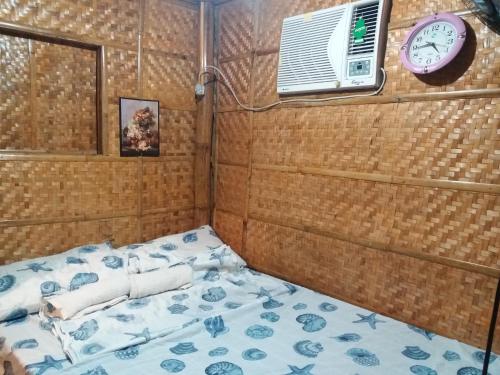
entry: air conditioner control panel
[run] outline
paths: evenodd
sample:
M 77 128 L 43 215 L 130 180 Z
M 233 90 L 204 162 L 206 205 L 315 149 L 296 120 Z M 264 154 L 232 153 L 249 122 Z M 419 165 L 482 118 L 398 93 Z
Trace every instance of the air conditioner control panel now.
M 348 66 L 348 77 L 370 76 L 372 72 L 371 71 L 371 66 L 372 60 L 370 59 L 363 59 L 361 60 L 349 61 Z

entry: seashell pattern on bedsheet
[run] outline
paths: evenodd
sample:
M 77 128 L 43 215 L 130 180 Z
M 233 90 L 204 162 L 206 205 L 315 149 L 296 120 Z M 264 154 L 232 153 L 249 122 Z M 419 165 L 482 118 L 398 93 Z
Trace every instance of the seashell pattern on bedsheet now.
M 44 375 L 57 375 L 58 368 L 49 366 L 71 367 L 68 357 L 77 365 L 68 375 L 111 375 L 164 374 L 254 375 L 258 374 L 303 375 L 355 374 L 366 375 L 480 375 L 484 351 L 459 344 L 420 328 L 414 327 L 262 274 L 247 270 L 212 269 L 215 259 L 204 268 L 199 270 L 191 288 L 163 293 L 142 299 L 128 300 L 101 311 L 68 321 L 36 320 L 35 329 L 23 331 L 22 327 L 32 324 L 34 317 L 21 314 L 13 317 L 20 320 L 10 325 L 2 323 L 0 336 L 15 331 L 17 336 L 14 341 L 7 336 L 3 350 L 15 349 L 16 354 L 34 371 L 45 369 Z M 53 335 L 39 327 L 56 328 L 65 333 L 64 340 L 69 354 L 62 352 L 60 345 L 44 354 L 47 335 Z M 492 355 L 489 375 L 500 374 L 500 361 Z M 173 254 L 154 249 L 173 258 Z M 45 280 L 52 280 L 49 272 Z

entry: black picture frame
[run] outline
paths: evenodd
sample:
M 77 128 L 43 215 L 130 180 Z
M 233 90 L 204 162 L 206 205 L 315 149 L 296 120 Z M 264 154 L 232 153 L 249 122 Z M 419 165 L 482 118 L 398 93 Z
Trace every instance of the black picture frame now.
M 120 157 L 135 157 L 139 156 L 152 157 L 156 157 L 160 156 L 160 104 L 158 100 L 154 100 L 128 97 L 119 97 L 119 125 Z

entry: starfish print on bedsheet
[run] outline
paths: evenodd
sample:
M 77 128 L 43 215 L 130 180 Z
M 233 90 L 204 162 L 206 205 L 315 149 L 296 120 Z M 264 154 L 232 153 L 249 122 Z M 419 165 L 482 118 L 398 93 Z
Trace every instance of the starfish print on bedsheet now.
M 375 330 L 376 328 L 376 323 L 385 323 L 385 321 L 383 321 L 376 319 L 376 313 L 372 313 L 372 314 L 365 316 L 361 314 L 357 314 L 361 319 L 357 321 L 353 321 L 353 323 L 368 323 L 371 328 Z
M 132 339 L 139 338 L 144 338 L 146 341 L 147 342 L 151 340 L 151 335 L 149 329 L 150 328 L 145 328 L 142 332 L 138 333 L 123 333 L 130 336 L 132 336 Z
M 48 262 L 35 262 L 31 263 L 26 264 L 26 268 L 16 270 L 19 271 L 23 271 L 30 270 L 37 273 L 39 271 L 53 271 L 53 269 L 49 267 L 43 266 Z
M 44 361 L 30 364 L 24 367 L 28 374 L 41 375 L 50 368 L 54 368 L 58 370 L 62 370 L 63 366 L 62 365 L 63 362 L 66 362 L 66 359 L 59 360 L 55 360 L 52 356 L 48 355 L 44 356 Z
M 218 260 L 221 266 L 223 265 L 223 259 L 224 257 L 228 257 L 230 254 L 226 252 L 226 251 L 225 247 L 220 253 L 215 252 L 215 251 L 211 254 L 210 259 L 211 260 Z
M 247 294 L 251 294 L 256 295 L 257 300 L 259 298 L 265 297 L 270 298 L 272 297 L 270 292 L 266 289 L 263 287 L 262 286 L 258 292 L 250 292 Z
M 313 375 L 310 371 L 314 366 L 314 364 L 310 364 L 301 369 L 300 368 L 296 366 L 288 365 L 288 366 L 292 372 L 285 375 Z

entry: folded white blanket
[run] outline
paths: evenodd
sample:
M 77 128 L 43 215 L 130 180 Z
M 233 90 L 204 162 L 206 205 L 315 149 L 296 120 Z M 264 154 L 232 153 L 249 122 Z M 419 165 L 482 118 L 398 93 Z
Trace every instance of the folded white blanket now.
M 59 318 L 65 320 L 77 316 L 81 316 L 116 304 L 126 299 L 130 291 L 130 283 L 128 275 L 124 274 L 110 279 L 103 279 L 95 283 L 86 285 L 77 290 L 43 299 L 41 313 L 49 317 Z
M 192 281 L 192 268 L 187 265 L 180 265 L 169 268 L 161 268 L 157 270 L 145 273 L 129 275 L 130 283 L 130 298 L 135 299 L 145 297 L 150 295 L 157 294 L 167 291 L 190 286 Z

